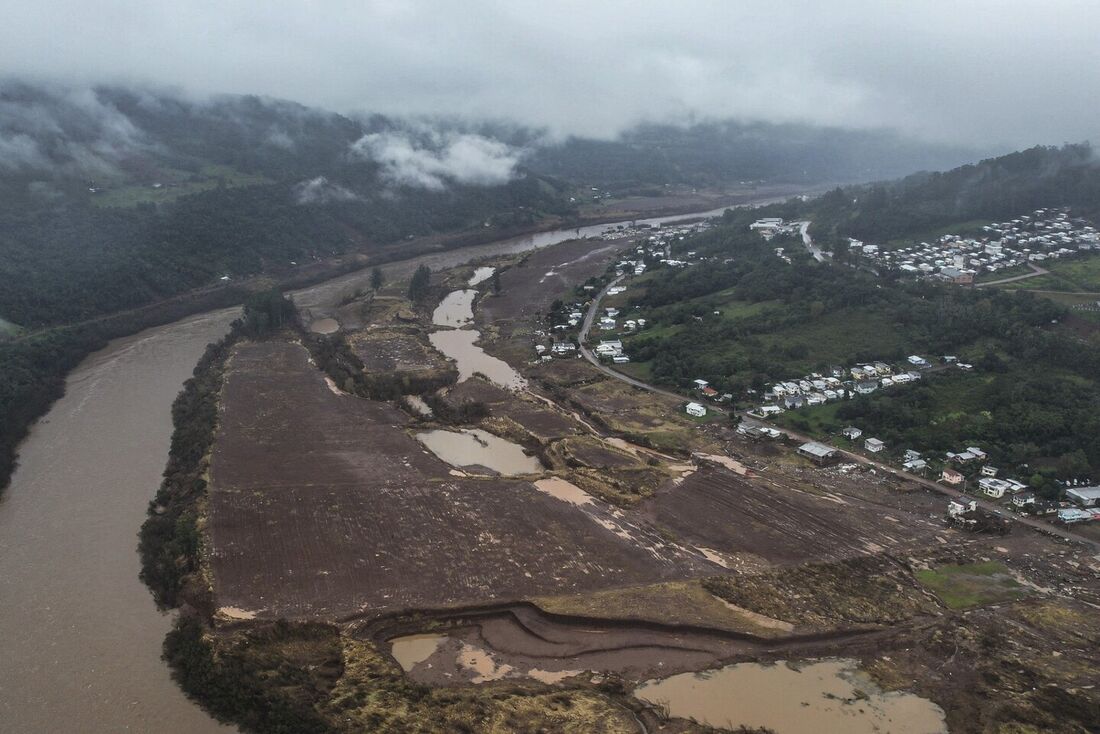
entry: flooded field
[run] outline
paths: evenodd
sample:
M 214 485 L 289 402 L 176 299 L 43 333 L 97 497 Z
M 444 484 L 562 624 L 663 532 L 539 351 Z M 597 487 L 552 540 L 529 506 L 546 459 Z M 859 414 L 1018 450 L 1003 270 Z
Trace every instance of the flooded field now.
M 684 673 L 644 684 L 634 691 L 636 696 L 648 702 L 667 706 L 672 716 L 689 718 L 717 727 L 765 727 L 779 734 L 937 734 L 947 731 L 942 709 L 930 701 L 909 693 L 884 693 L 849 660 L 823 660 L 797 665 L 780 662 L 773 664 L 743 663 L 701 673 Z
M 464 429 L 460 431 L 435 430 L 418 433 L 417 438 L 435 454 L 444 461 L 460 468 L 484 467 L 501 475 L 510 476 L 542 472 L 542 466 L 536 457 L 526 455 L 521 446 L 479 429 Z
M 504 361 L 488 354 L 475 343 L 480 337 L 479 332 L 467 329 L 454 329 L 433 332 L 428 336 L 431 343 L 441 352 L 455 361 L 459 372 L 459 382 L 468 379 L 476 373 L 483 374 L 496 384 L 507 389 L 521 389 L 527 385 L 526 380 L 514 369 Z
M 453 328 L 460 328 L 470 323 L 473 318 L 473 302 L 477 295 L 477 291 L 470 289 L 452 291 L 448 294 L 433 312 L 432 323 L 437 326 Z

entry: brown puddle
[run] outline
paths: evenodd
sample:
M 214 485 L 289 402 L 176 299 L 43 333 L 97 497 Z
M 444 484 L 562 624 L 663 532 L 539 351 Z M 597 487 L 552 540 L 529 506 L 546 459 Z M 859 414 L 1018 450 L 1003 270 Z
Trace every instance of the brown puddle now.
M 651 703 L 666 706 L 673 717 L 690 718 L 717 727 L 765 727 L 779 734 L 938 734 L 946 732 L 944 713 L 935 703 L 910 693 L 884 693 L 868 677 L 857 670 L 855 660 L 811 660 L 796 667 L 783 662 L 773 664 L 743 663 L 700 673 L 684 673 L 660 680 L 646 682 L 635 690 L 634 696 Z
M 310 327 L 311 332 L 323 334 L 331 334 L 337 332 L 340 327 L 339 323 L 333 318 L 322 318 L 311 322 Z
M 551 477 L 544 479 L 538 480 L 533 483 L 538 490 L 561 500 L 577 506 L 592 504 L 593 498 L 582 489 L 567 481 L 558 477 Z
M 544 469 L 536 457 L 526 455 L 521 446 L 479 429 L 463 429 L 459 431 L 450 431 L 437 429 L 416 434 L 416 438 L 441 459 L 455 467 L 471 467 L 482 466 L 506 476 L 539 473 Z
M 427 634 L 417 634 L 396 638 L 391 641 L 391 653 L 405 672 L 412 670 L 418 664 L 426 660 L 433 655 L 447 638 L 445 635 Z

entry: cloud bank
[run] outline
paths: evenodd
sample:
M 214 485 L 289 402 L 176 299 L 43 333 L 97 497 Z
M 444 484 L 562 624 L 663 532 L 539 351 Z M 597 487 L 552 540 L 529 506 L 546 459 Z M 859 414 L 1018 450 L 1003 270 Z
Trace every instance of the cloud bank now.
M 466 184 L 493 185 L 505 183 L 513 178 L 522 152 L 501 142 L 478 135 L 461 133 L 429 133 L 418 139 L 409 133 L 376 133 L 366 135 L 352 145 L 352 151 L 357 155 L 373 160 L 380 165 L 383 178 L 396 185 L 433 190 L 443 190 L 449 181 Z
M 293 187 L 293 193 L 296 203 L 301 205 L 322 204 L 355 200 L 359 198 L 355 193 L 340 185 L 330 182 L 323 175 L 312 179 L 300 182 Z
M 0 28 L 0 69 L 9 74 L 85 83 L 138 81 L 180 86 L 195 92 L 257 93 L 287 98 L 344 112 L 361 110 L 401 116 L 453 114 L 473 119 L 506 118 L 563 133 L 609 136 L 636 122 L 729 117 L 861 127 L 885 126 L 934 139 L 966 143 L 1029 145 L 1098 137 L 1100 85 L 1096 30 L 1100 25 L 1100 4 L 1092 0 L 924 0 L 914 3 L 855 0 L 724 1 L 528 0 L 314 0 L 154 3 L 133 0 L 45 0 L 33 3 L 8 2 Z

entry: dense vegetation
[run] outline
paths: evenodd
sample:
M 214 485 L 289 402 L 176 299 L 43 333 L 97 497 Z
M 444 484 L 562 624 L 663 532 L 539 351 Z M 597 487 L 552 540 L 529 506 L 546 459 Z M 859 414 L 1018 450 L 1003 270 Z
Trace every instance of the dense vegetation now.
M 972 150 L 919 143 L 885 131 L 852 131 L 792 124 L 783 125 L 722 121 L 681 126 L 646 124 L 630 130 L 613 140 L 568 139 L 558 146 L 537 148 L 528 163 L 536 171 L 570 180 L 601 185 L 619 191 L 627 190 L 660 192 L 662 184 L 716 185 L 741 181 L 823 182 L 866 181 L 897 177 L 918 170 L 947 169 L 978 157 Z
M 814 221 L 813 232 L 818 240 L 827 244 L 848 235 L 875 243 L 905 237 L 925 237 L 945 226 L 976 220 L 1003 221 L 1042 207 L 1069 206 L 1082 216 L 1094 220 L 1100 219 L 1100 161 L 1087 143 L 1053 147 L 1037 147 L 964 166 L 941 173 L 917 173 L 893 182 L 836 189 L 807 203 L 793 201 L 775 208 L 779 216 L 807 216 Z
M 1066 307 L 1024 291 L 974 290 L 930 283 L 893 280 L 843 266 L 812 262 L 792 240 L 766 243 L 745 228 L 744 214 L 730 214 L 725 225 L 678 245 L 707 259 L 683 271 L 653 270 L 638 283 L 628 308 L 648 320 L 647 329 L 625 341 L 632 358 L 657 382 L 688 389 L 695 378 L 707 379 L 717 390 L 741 396 L 768 383 L 865 361 L 899 361 L 909 354 L 957 354 L 977 367 L 973 375 L 932 376 L 916 386 L 885 391 L 841 405 L 824 428 L 836 431 L 851 422 L 895 446 L 954 451 L 977 443 L 1003 466 L 1039 465 L 1063 478 L 1100 474 L 1100 360 L 1100 342 L 1081 338 L 1057 325 L 1067 317 Z M 793 259 L 790 264 L 774 255 L 774 246 L 784 246 Z
M 276 289 L 254 295 L 246 301 L 242 317 L 234 322 L 228 335 L 222 340 L 209 346 L 173 404 L 172 411 L 174 429 L 163 481 L 149 507 L 148 516 L 140 531 L 139 550 L 142 562 L 141 577 L 161 608 L 179 606 L 184 595 L 192 606 L 203 607 L 207 594 L 205 584 L 195 577 L 199 569 L 198 500 L 205 494 L 207 482 L 204 478 L 217 424 L 217 411 L 225 361 L 233 344 L 241 338 L 264 338 L 292 324 L 296 316 L 295 306 Z

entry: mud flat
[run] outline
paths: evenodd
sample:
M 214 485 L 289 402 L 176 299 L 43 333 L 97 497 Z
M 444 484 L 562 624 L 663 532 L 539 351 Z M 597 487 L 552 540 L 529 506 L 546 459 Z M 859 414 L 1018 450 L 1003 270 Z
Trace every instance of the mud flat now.
M 417 438 L 437 456 L 448 463 L 460 468 L 485 467 L 501 475 L 512 476 L 542 472 L 542 466 L 536 457 L 527 455 L 521 446 L 479 429 L 463 429 L 459 431 L 435 430 L 418 433 Z
M 858 671 L 854 660 L 821 660 L 789 665 L 781 661 L 774 664 L 743 663 L 700 673 L 685 673 L 646 683 L 636 689 L 635 696 L 651 703 L 666 706 L 673 717 L 690 718 L 714 726 L 765 727 L 780 734 L 947 734 L 944 711 L 932 702 L 910 693 L 883 693 L 869 678 Z
M 830 498 L 794 488 L 775 479 L 784 479 L 771 474 L 752 480 L 728 470 L 706 467 L 688 476 L 677 486 L 664 488 L 645 502 L 642 509 L 650 517 L 697 546 L 728 554 L 751 553 L 772 563 L 787 564 L 853 557 L 927 542 L 932 537 L 927 519 L 897 509 L 896 516 L 905 518 L 905 522 L 890 522 L 885 519 L 881 506 L 850 497 L 841 504 Z

